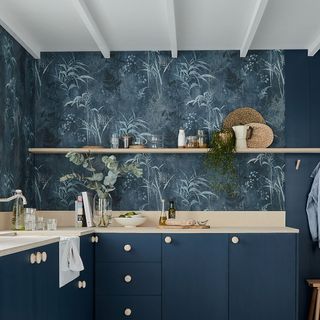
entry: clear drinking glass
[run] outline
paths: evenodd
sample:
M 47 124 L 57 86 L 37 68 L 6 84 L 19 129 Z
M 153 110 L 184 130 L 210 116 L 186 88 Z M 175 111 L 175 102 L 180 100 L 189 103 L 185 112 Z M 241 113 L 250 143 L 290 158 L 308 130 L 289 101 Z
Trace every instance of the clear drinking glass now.
M 160 135 L 153 134 L 151 137 L 151 148 L 161 148 L 162 146 L 162 140 Z
M 45 222 L 44 217 L 37 217 L 36 222 L 36 230 L 45 230 Z
M 119 148 L 119 137 L 117 133 L 113 133 L 111 139 L 111 148 L 115 149 Z
M 57 219 L 47 219 L 47 230 L 52 231 L 57 230 Z

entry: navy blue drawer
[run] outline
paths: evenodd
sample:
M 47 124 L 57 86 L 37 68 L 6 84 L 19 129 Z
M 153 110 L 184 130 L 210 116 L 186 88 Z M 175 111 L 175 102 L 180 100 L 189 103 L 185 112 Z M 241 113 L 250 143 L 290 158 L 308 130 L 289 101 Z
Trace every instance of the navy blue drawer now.
M 127 319 L 134 320 L 161 320 L 161 296 L 127 296 L 121 297 L 111 296 L 98 296 L 96 299 L 96 320 L 123 320 Z M 125 315 L 125 311 L 127 308 L 127 313 L 131 311 L 130 317 Z
M 99 263 L 96 264 L 96 294 L 99 295 L 161 295 L 161 263 Z
M 96 245 L 96 261 L 107 262 L 161 262 L 161 234 L 127 234 L 123 233 L 119 234 L 106 234 L 98 233 L 99 241 Z

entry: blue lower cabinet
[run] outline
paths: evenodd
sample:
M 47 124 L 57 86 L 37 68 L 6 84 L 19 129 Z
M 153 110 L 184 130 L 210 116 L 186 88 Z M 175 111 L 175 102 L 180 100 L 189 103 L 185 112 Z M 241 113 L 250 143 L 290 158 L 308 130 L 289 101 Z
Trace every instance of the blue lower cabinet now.
M 162 239 L 162 320 L 178 320 L 176 319 L 191 320 L 199 319 L 228 320 L 228 239 L 226 234 L 165 234 Z
M 99 295 L 161 295 L 161 263 L 97 263 L 96 268 L 96 294 Z
M 0 319 L 21 320 L 19 319 L 32 320 L 33 318 L 33 310 L 34 306 L 33 301 L 33 275 L 34 265 L 30 264 L 29 259 L 30 255 L 34 252 L 30 251 L 25 251 L 23 252 L 1 257 L 0 258 L 0 299 L 1 303 L 0 312 Z
M 96 245 L 95 256 L 95 320 L 116 320 L 120 319 L 145 320 L 161 320 L 161 272 L 162 268 L 161 261 L 161 234 L 109 234 L 98 234 L 99 241 Z
M 238 235 L 230 235 L 229 240 L 229 320 L 295 320 L 297 316 L 297 234 L 240 234 Z
M 161 234 L 132 234 L 122 233 L 118 234 L 114 233 L 101 233 L 97 235 L 99 240 L 96 246 L 95 254 L 96 253 L 95 260 L 99 262 L 161 262 Z
M 84 267 L 84 271 L 80 272 L 80 276 L 78 278 L 64 286 L 58 290 L 59 302 L 59 317 L 56 319 L 63 320 L 89 320 L 94 318 L 94 245 L 91 240 L 91 235 L 87 235 L 80 238 L 80 252 Z
M 161 296 L 96 296 L 96 319 L 103 320 L 123 320 L 127 319 L 136 320 L 161 320 Z M 182 319 L 184 318 L 176 318 L 176 320 Z
M 0 258 L 0 299 L 1 303 L 0 312 L 0 319 L 21 320 L 54 320 L 55 316 L 54 312 L 57 299 L 55 294 L 58 283 L 58 243 L 25 251 Z M 36 254 L 37 252 L 41 253 L 42 257 L 46 256 L 46 260 L 39 263 L 31 263 L 30 258 L 32 254 Z

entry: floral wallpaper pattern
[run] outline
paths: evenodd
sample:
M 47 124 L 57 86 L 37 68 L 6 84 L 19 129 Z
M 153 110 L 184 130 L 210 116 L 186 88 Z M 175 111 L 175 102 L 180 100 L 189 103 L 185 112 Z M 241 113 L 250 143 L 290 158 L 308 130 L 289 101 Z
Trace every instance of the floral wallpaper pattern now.
M 23 189 L 29 199 L 32 199 L 33 187 L 32 188 L 33 179 L 32 174 L 33 160 L 32 156 L 28 153 L 27 148 L 34 145 L 33 109 L 34 105 L 34 88 L 33 73 L 34 59 L 5 31 L 0 26 L 0 197 L 6 197 L 12 194 L 13 190 L 19 188 Z M 0 210 L 7 210 L 11 205 L 0 204 Z
M 172 59 L 169 52 L 132 52 L 114 53 L 111 58 L 106 60 L 98 53 L 78 53 L 44 54 L 40 61 L 35 62 L 35 99 L 35 146 L 40 147 L 78 147 L 88 145 L 110 146 L 111 133 L 128 134 L 139 138 L 148 145 L 152 134 L 159 134 L 165 147 L 176 147 L 179 126 L 183 127 L 188 135 L 195 135 L 198 129 L 204 129 L 209 135 L 215 130 L 219 129 L 224 118 L 230 111 L 242 106 L 250 106 L 260 111 L 275 133 L 274 146 L 284 146 L 284 59 L 282 51 L 262 51 L 252 52 L 243 60 L 236 51 L 201 51 L 195 52 L 179 52 L 178 59 Z M 143 176 L 137 179 L 129 176 L 118 181 L 112 194 L 114 210 L 159 210 L 161 197 L 167 200 L 174 199 L 179 210 L 284 210 L 284 158 L 278 155 L 260 154 L 237 155 L 236 161 L 239 173 L 239 184 L 234 197 L 214 192 L 211 186 L 215 173 L 205 167 L 202 155 L 161 155 L 139 154 L 135 155 L 117 155 L 121 160 L 139 164 L 143 171 Z M 45 209 L 72 209 L 76 195 L 84 189 L 81 183 L 72 183 L 58 179 L 75 168 L 61 155 L 36 155 L 34 171 L 35 199 L 37 207 Z

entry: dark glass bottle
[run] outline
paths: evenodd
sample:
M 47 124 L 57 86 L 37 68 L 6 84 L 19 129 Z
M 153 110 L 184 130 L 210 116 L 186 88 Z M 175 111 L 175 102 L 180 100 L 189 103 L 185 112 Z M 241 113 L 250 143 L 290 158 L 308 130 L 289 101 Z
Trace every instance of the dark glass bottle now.
M 175 219 L 176 217 L 176 210 L 174 206 L 174 201 L 170 201 L 169 203 L 168 218 L 171 219 Z

